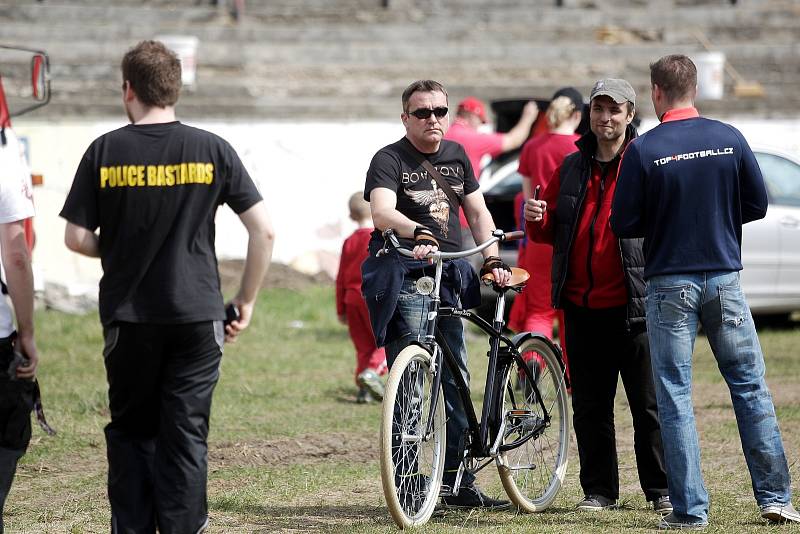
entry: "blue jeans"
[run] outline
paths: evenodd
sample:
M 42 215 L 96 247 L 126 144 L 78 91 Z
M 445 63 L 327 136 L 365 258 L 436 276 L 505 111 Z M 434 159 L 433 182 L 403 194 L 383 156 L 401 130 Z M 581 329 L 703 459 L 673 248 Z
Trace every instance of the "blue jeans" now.
M 442 385 L 445 397 L 446 425 L 446 440 L 444 484 L 452 486 L 463 457 L 465 434 L 468 430 L 469 426 L 465 411 L 454 380 L 447 365 L 443 366 Z M 430 302 L 430 296 L 421 295 L 416 291 L 415 280 L 406 278 L 403 282 L 398 301 L 397 311 L 403 318 L 412 332 L 387 344 L 386 349 L 387 362 L 390 368 L 401 351 L 413 341 L 422 339 L 426 331 L 427 322 L 426 318 Z M 456 361 L 464 379 L 469 385 L 469 375 L 463 325 L 460 318 L 455 317 L 439 318 L 438 327 L 455 357 Z M 466 470 L 461 479 L 461 487 L 471 485 L 476 477 Z
M 709 502 L 700 467 L 700 453 L 691 397 L 692 357 L 698 322 L 702 324 L 722 375 L 729 388 L 743 450 L 749 471 L 756 500 L 760 506 L 790 502 L 791 494 L 789 472 L 772 400 L 764 378 L 765 364 L 755 327 L 740 284 L 738 272 L 707 272 L 656 276 L 648 278 L 646 306 L 652 365 L 659 411 L 671 501 L 677 516 L 694 522 L 707 522 Z

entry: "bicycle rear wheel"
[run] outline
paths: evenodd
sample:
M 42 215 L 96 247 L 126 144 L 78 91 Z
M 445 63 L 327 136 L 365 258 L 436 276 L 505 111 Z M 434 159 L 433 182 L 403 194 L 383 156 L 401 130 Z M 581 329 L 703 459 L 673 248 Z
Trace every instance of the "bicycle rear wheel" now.
M 384 394 L 381 430 L 381 473 L 384 496 L 392 518 L 401 529 L 422 524 L 428 521 L 437 503 L 443 474 L 446 439 L 444 397 L 440 386 L 435 409 L 431 415 L 431 406 L 434 376 L 431 369 L 431 355 L 422 347 L 413 344 L 402 351 L 392 365 Z M 433 422 L 431 432 L 427 434 L 428 422 L 432 416 Z
M 530 376 L 530 371 L 521 369 L 516 360 L 510 366 L 505 380 L 502 412 L 503 420 L 503 441 L 496 461 L 502 483 L 511 501 L 525 512 L 540 512 L 551 505 L 562 486 L 567 471 L 570 426 L 568 402 L 564 376 L 557 357 L 548 343 L 540 338 L 527 338 L 516 347 L 524 358 L 534 357 L 538 364 L 535 378 Z M 524 383 L 532 378 L 536 381 L 536 389 Z M 541 405 L 536 394 L 537 388 L 542 400 Z M 545 414 L 551 418 L 547 424 Z

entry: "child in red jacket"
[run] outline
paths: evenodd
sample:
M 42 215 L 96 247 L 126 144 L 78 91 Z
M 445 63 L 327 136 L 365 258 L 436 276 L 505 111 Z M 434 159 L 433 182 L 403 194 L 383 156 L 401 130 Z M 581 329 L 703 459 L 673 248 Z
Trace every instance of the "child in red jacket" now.
M 340 322 L 347 324 L 351 338 L 356 349 L 356 380 L 359 390 L 356 400 L 360 403 L 366 403 L 383 398 L 384 387 L 380 378 L 387 370 L 385 350 L 376 346 L 365 301 L 361 293 L 361 265 L 368 255 L 368 244 L 373 230 L 369 203 L 363 199 L 363 191 L 352 195 L 349 201 L 350 218 L 360 226 L 343 244 L 338 273 L 336 279 L 336 300 L 337 312 Z

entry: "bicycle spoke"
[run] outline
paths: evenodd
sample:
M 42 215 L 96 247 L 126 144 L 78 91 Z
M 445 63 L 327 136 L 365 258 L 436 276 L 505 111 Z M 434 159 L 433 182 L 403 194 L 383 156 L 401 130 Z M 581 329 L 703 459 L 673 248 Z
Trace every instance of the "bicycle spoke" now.
M 433 377 L 428 366 L 429 356 L 421 347 L 410 349 L 410 354 L 390 376 L 393 388 L 387 383 L 387 391 L 392 390 L 388 401 L 391 405 L 390 440 L 382 446 L 382 454 L 388 454 L 390 472 L 383 471 L 385 479 L 388 473 L 393 483 L 390 487 L 394 498 L 387 497 L 387 502 L 397 500 L 392 513 L 399 525 L 412 525 L 426 521 L 438 499 L 438 491 L 443 467 L 445 430 L 443 399 L 438 400 L 439 406 L 435 412 L 431 432 L 427 433 L 431 411 Z
M 519 349 L 526 359 L 537 360 L 524 372 L 519 371 L 516 360 L 508 372 L 504 403 L 504 415 L 506 422 L 504 445 L 511 448 L 503 451 L 499 460 L 501 478 L 508 494 L 516 504 L 525 511 L 540 511 L 549 506 L 560 488 L 565 470 L 568 433 L 566 397 L 560 365 L 551 350 L 543 341 L 533 338 Z M 521 389 L 515 391 L 513 383 L 516 379 Z M 535 385 L 527 382 L 531 378 L 535 379 Z

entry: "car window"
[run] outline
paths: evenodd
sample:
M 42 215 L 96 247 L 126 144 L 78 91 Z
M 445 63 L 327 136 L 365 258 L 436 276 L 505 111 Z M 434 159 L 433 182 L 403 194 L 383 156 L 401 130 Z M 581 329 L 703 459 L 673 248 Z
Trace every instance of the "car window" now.
M 781 156 L 759 152 L 755 154 L 762 172 L 769 195 L 771 203 L 790 206 L 800 206 L 800 165 Z
M 522 176 L 519 172 L 515 171 L 504 178 L 491 188 L 492 195 L 514 195 L 522 189 Z

